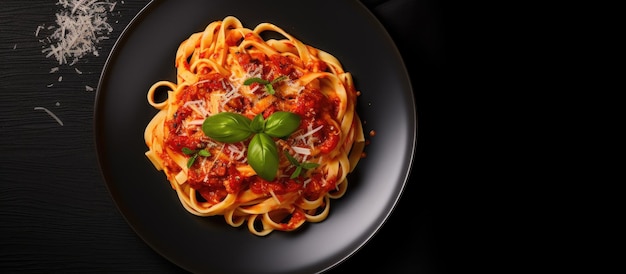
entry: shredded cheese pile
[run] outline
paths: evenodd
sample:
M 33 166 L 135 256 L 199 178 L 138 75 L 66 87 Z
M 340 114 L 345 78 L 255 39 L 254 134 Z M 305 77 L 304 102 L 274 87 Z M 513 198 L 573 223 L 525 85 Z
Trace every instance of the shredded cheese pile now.
M 62 7 L 56 15 L 56 25 L 51 25 L 46 28 L 45 25 L 38 26 L 35 32 L 36 38 L 42 29 L 53 31 L 47 38 L 39 41 L 45 44 L 42 53 L 46 54 L 47 58 L 53 57 L 58 61 L 60 65 L 67 64 L 73 65 L 80 59 L 88 54 L 99 56 L 97 44 L 103 40 L 109 39 L 108 35 L 112 32 L 113 28 L 107 21 L 108 13 L 114 10 L 116 3 L 108 0 L 59 0 L 56 4 Z

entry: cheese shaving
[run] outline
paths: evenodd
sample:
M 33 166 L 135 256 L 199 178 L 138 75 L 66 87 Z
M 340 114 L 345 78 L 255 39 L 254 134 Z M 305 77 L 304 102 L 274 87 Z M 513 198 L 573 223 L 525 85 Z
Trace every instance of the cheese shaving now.
M 308 179 L 304 180 L 303 185 L 304 188 L 306 188 L 306 186 L 313 180 L 310 178 L 306 178 Z
M 46 108 L 44 107 L 34 107 L 34 110 L 43 110 L 59 123 L 62 126 L 65 124 L 52 112 Z
M 273 190 L 270 189 L 269 192 L 277 204 L 280 205 L 281 203 L 281 202 L 275 194 Z
M 63 8 L 56 15 L 56 26 L 48 26 L 47 30 L 54 30 L 47 38 L 40 41 L 46 44 L 41 52 L 48 58 L 53 56 L 60 65 L 67 64 L 73 65 L 80 59 L 88 54 L 99 55 L 97 44 L 104 40 L 109 39 L 108 35 L 112 32 L 113 28 L 107 21 L 108 13 L 114 10 L 116 3 L 108 0 L 60 0 L 56 3 Z M 39 36 L 41 30 L 44 30 L 44 25 L 39 25 L 35 31 L 35 37 Z
M 291 148 L 296 152 L 296 153 L 304 155 L 311 155 L 311 149 L 308 148 L 296 147 L 295 146 Z
M 321 125 L 315 128 L 316 129 L 313 128 L 311 123 L 309 123 L 307 127 L 307 132 L 306 132 L 303 134 L 295 137 L 295 138 L 300 140 L 304 142 L 304 143 L 308 145 L 313 146 L 313 143 L 317 140 L 312 135 L 321 129 L 323 126 Z

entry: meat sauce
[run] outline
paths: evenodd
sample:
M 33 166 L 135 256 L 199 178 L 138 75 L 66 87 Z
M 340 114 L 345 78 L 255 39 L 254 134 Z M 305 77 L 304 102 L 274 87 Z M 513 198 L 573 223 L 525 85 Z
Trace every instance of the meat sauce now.
M 272 192 L 277 195 L 301 191 L 303 196 L 307 199 L 313 200 L 336 188 L 336 180 L 322 180 L 322 174 L 313 173 L 312 177 L 291 179 L 287 177 L 278 177 L 273 181 L 269 182 L 257 176 L 247 177 L 240 174 L 236 167 L 237 163 L 233 163 L 216 159 L 214 154 L 206 158 L 206 162 L 213 163 L 212 168 L 201 168 L 201 161 L 196 160 L 189 171 L 187 181 L 191 187 L 197 190 L 203 199 L 211 203 L 216 203 L 224 199 L 227 194 L 234 194 L 249 187 L 255 193 L 268 195 Z M 262 112 L 265 118 L 279 110 L 289 111 L 298 114 L 301 118 L 300 129 L 306 131 L 310 123 L 315 128 L 322 126 L 320 130 L 313 134 L 317 141 L 314 145 L 323 154 L 330 152 L 339 144 L 339 129 L 326 122 L 338 112 L 338 102 L 322 94 L 320 90 L 314 86 L 308 86 L 294 98 L 279 98 Z M 248 72 L 255 66 L 263 65 L 262 78 L 270 81 L 280 76 L 284 75 L 292 79 L 296 79 L 302 76 L 302 67 L 308 70 L 323 71 L 327 69 L 325 63 L 320 61 L 309 64 L 300 64 L 299 61 L 278 54 L 268 57 L 263 54 L 256 54 L 238 53 L 236 60 Z M 184 126 L 184 121 L 190 117 L 194 112 L 191 108 L 180 106 L 176 112 L 166 123 L 169 133 L 165 141 L 167 146 L 174 151 L 180 151 L 185 147 L 192 149 L 201 149 L 206 147 L 208 138 L 203 133 L 200 126 Z M 210 95 L 213 91 L 224 89 L 224 82 L 229 80 L 219 74 L 202 70 L 199 74 L 199 84 L 187 87 L 179 96 L 178 100 L 184 102 L 193 101 L 203 99 L 208 103 Z M 229 111 L 243 113 L 252 106 L 249 100 L 241 96 L 228 102 Z M 291 223 L 305 217 L 300 213 L 293 213 Z M 223 153 L 229 155 L 229 146 L 224 146 Z M 167 165 L 175 170 L 178 166 L 172 162 Z M 278 104 L 282 100 L 289 100 L 290 104 Z M 260 88 L 255 92 L 260 93 L 266 92 Z M 285 83 L 279 82 L 274 87 L 279 86 Z M 246 147 L 249 140 L 245 140 Z M 304 180 L 308 181 L 305 187 Z M 284 109 L 286 105 L 290 109 Z

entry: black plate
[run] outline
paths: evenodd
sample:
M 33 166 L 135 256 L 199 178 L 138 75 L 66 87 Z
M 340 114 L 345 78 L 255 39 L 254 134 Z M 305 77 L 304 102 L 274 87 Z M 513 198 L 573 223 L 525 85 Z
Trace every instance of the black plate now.
M 163 256 L 186 270 L 207 273 L 310 273 L 324 271 L 343 261 L 363 246 L 383 225 L 399 199 L 409 175 L 416 143 L 416 113 L 410 81 L 401 57 L 392 40 L 380 23 L 360 2 L 327 0 L 304 3 L 291 0 L 268 1 L 264 4 L 254 1 L 224 0 L 203 1 L 183 0 L 152 1 L 131 23 L 116 43 L 107 61 L 99 83 L 95 105 L 95 136 L 100 166 L 112 198 L 129 224 L 146 243 Z M 357 87 L 363 93 L 358 99 L 357 110 L 363 120 L 366 137 L 372 142 L 366 148 L 367 157 L 362 159 L 354 173 L 350 175 L 348 193 L 339 200 L 332 200 L 329 218 L 320 223 L 307 224 L 297 232 L 274 232 L 265 237 L 253 236 L 246 227 L 234 228 L 226 224 L 222 217 L 197 217 L 185 211 L 162 172 L 157 171 L 144 155 L 147 148 L 142 137 L 145 127 L 156 112 L 146 101 L 147 90 L 155 82 L 161 80 L 175 81 L 174 57 L 178 45 L 193 33 L 201 31 L 212 21 L 220 20 L 229 15 L 237 17 L 249 29 L 262 22 L 270 22 L 282 28 L 304 42 L 333 54 L 353 76 Z M 375 129 L 375 137 L 366 136 Z

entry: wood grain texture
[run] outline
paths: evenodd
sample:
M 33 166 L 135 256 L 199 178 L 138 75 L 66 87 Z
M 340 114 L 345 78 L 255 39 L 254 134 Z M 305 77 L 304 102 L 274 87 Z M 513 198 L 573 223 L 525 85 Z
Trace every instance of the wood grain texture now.
M 0 173 L 1 177 L 0 204 L 0 272 L 7 273 L 151 272 L 173 273 L 185 272 L 157 254 L 144 243 L 125 222 L 108 193 L 98 167 L 93 136 L 93 110 L 95 91 L 87 91 L 86 86 L 96 88 L 103 64 L 116 38 L 133 17 L 149 1 L 119 1 L 110 17 L 114 29 L 109 38 L 100 44 L 100 56 L 88 56 L 71 66 L 60 66 L 57 61 L 42 55 L 44 31 L 35 37 L 38 25 L 50 26 L 59 7 L 52 1 L 2 1 L 0 8 Z M 44 107 L 54 113 L 62 122 L 62 126 L 44 111 L 33 108 Z M 51 69 L 59 66 L 59 71 L 51 74 Z
M 155 252 L 128 226 L 110 196 L 98 166 L 93 133 L 93 118 L 95 91 L 87 91 L 88 87 L 96 88 L 105 60 L 115 41 L 127 24 L 150 1 L 146 0 L 119 1 L 109 18 L 114 31 L 99 46 L 99 56 L 88 55 L 72 66 L 60 66 L 56 60 L 47 57 L 41 52 L 46 32 L 35 35 L 39 26 L 48 26 L 54 23 L 54 16 L 60 8 L 55 1 L 47 0 L 24 1 L 20 0 L 3 0 L 0 6 L 0 273 L 114 273 L 121 272 L 144 273 L 183 273 L 186 272 Z M 397 209 L 376 237 L 354 256 L 330 272 L 341 273 L 359 270 L 364 266 L 374 272 L 405 273 L 444 273 L 443 265 L 434 247 L 437 230 L 434 207 L 425 196 L 433 190 L 419 185 L 409 185 Z M 432 52 L 416 59 L 409 59 L 410 50 L 420 43 L 415 37 L 405 37 L 397 29 L 389 33 L 396 35 L 411 70 L 420 73 L 436 69 L 440 56 L 437 45 L 422 45 Z M 416 7 L 413 3 L 398 1 L 362 1 L 390 28 L 402 28 L 403 21 L 392 21 L 394 14 L 404 10 L 401 14 L 406 17 L 408 11 Z M 46 112 L 35 107 L 47 108 L 63 122 L 62 126 Z M 413 215 L 419 222 L 407 223 L 407 215 Z M 412 61 L 427 63 L 431 70 L 419 66 Z M 396 231 L 412 231 L 409 237 Z M 420 173 L 420 177 L 412 176 L 412 180 L 425 178 Z M 425 85 L 416 81 L 415 87 Z M 418 1 L 423 4 L 437 1 Z M 51 72 L 57 66 L 59 71 Z

